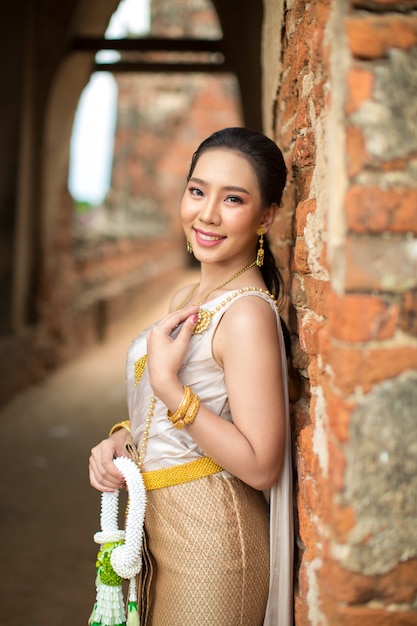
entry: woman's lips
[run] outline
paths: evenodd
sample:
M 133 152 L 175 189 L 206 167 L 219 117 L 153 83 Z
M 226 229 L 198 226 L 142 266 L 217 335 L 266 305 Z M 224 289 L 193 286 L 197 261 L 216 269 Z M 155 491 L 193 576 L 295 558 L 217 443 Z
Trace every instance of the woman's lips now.
M 203 246 L 210 247 L 214 246 L 218 244 L 225 239 L 225 237 L 211 233 L 206 233 L 195 229 L 195 235 L 198 243 Z

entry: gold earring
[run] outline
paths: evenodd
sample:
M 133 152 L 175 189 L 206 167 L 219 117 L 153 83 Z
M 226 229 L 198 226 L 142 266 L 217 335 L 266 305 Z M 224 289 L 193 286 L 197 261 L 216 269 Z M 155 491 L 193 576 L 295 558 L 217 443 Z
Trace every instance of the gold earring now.
M 259 247 L 257 252 L 256 265 L 261 268 L 264 262 L 264 255 L 263 242 L 264 244 L 263 236 L 265 231 L 263 226 L 262 226 L 258 229 L 257 233 L 259 236 Z
M 186 249 L 187 253 L 192 254 L 193 250 L 192 249 L 191 243 L 187 240 L 186 245 Z

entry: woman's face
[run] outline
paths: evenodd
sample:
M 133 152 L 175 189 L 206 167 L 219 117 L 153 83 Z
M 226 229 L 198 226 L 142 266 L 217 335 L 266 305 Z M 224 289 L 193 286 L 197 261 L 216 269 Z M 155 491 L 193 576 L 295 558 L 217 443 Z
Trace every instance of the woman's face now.
M 185 235 L 192 245 L 194 255 L 202 262 L 215 262 L 240 268 L 255 260 L 258 237 L 257 231 L 263 220 L 263 214 L 261 210 L 261 196 L 255 172 L 247 159 L 238 153 L 228 149 L 214 148 L 202 154 L 198 161 L 182 198 L 180 210 Z

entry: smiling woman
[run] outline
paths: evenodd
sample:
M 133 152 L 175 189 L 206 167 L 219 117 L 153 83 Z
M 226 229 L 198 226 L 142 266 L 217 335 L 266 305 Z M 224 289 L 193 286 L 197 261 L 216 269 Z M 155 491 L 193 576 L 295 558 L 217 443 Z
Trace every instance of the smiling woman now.
M 194 154 L 181 207 L 181 218 L 188 241 L 201 265 L 201 280 L 174 294 L 168 315 L 139 335 L 130 345 L 127 361 L 129 421 L 114 426 L 109 437 L 93 449 L 90 459 L 90 482 L 96 488 L 105 492 L 123 487 L 123 479 L 112 459 L 127 454 L 126 444 L 134 446 L 147 492 L 142 573 L 141 624 L 157 626 L 233 625 L 238 626 L 292 626 L 292 505 L 290 435 L 285 346 L 276 299 L 280 294 L 280 278 L 266 238 L 280 203 L 286 176 L 284 161 L 278 147 L 263 135 L 240 127 L 219 131 L 206 140 Z M 269 505 L 261 491 L 269 490 Z
M 276 203 L 265 209 L 261 205 L 259 188 L 254 170 L 246 158 L 235 152 L 224 148 L 212 148 L 202 154 L 196 165 L 181 203 L 181 216 L 186 236 L 192 247 L 195 255 L 201 262 L 221 263 L 221 271 L 228 271 L 232 274 L 244 267 L 255 258 L 258 237 L 257 232 L 262 227 L 265 233 L 271 225 L 277 208 Z M 207 289 L 205 283 L 206 269 L 203 264 L 199 292 L 203 293 Z M 232 186 L 229 181 L 234 181 Z

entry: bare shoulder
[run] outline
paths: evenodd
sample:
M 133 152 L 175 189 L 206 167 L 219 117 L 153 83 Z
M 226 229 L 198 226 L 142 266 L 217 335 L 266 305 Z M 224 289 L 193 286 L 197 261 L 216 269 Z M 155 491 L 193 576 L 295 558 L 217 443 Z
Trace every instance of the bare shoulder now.
M 255 295 L 250 295 L 237 299 L 226 311 L 215 333 L 213 343 L 213 353 L 217 362 L 224 367 L 226 356 L 237 355 L 239 359 L 244 357 L 250 361 L 255 353 L 259 359 L 259 353 L 272 355 L 275 360 L 280 348 L 280 342 L 276 314 L 271 304 L 263 298 Z
M 277 323 L 277 317 L 271 302 L 269 302 L 264 298 L 254 293 L 237 299 L 229 308 L 223 316 L 222 324 L 229 330 L 233 329 L 239 333 L 243 331 L 253 331 L 260 330 L 266 326 L 269 328 L 275 327 Z
M 182 305 L 186 303 L 189 304 L 191 303 L 187 301 L 187 296 L 192 293 L 193 289 L 196 287 L 196 283 L 192 283 L 184 286 L 179 289 L 173 296 L 171 300 L 169 310 L 170 312 L 174 311 L 179 308 L 182 308 Z

